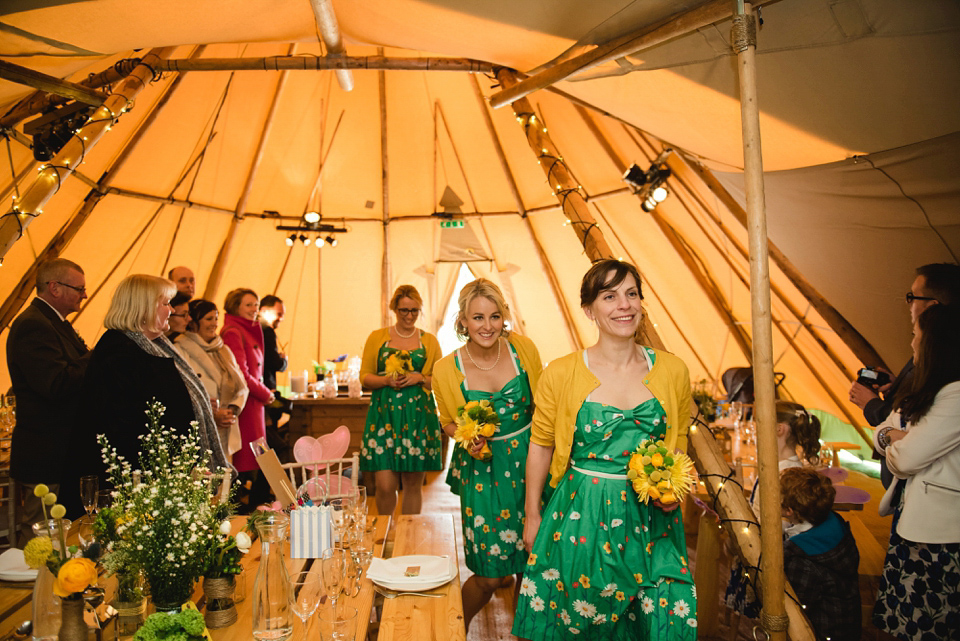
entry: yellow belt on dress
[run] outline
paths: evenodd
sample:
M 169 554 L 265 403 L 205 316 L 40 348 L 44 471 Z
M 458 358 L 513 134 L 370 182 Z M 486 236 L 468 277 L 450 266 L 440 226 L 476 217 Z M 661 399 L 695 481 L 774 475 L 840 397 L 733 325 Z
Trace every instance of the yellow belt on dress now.
M 488 438 L 487 441 L 499 441 L 507 439 L 518 435 L 523 433 L 531 428 L 532 422 L 521 428 L 521 429 L 509 434 L 505 435 L 500 435 Z
M 614 480 L 628 480 L 627 474 L 614 474 L 584 469 L 571 465 L 571 468 L 583 474 L 590 476 Z

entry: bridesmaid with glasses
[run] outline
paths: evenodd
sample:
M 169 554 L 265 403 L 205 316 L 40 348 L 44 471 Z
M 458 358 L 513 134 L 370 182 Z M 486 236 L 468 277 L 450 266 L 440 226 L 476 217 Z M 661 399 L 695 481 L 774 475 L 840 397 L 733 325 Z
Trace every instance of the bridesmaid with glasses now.
M 364 431 L 360 459 L 361 471 L 374 473 L 376 488 L 375 499 L 379 515 L 392 516 L 396 508 L 399 484 L 403 483 L 402 514 L 420 514 L 422 499 L 421 491 L 425 472 L 442 470 L 442 442 L 431 387 L 432 370 L 442 351 L 435 336 L 416 327 L 422 305 L 422 297 L 413 285 L 402 285 L 394 292 L 389 306 L 396 316 L 395 324 L 371 332 L 364 347 L 360 375 L 363 386 L 373 391 Z

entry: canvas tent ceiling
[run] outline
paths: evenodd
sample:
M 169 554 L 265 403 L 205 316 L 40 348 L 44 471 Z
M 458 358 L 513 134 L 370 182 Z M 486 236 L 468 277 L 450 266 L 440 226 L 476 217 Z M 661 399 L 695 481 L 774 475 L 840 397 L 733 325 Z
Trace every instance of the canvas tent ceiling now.
M 286 247 L 273 219 L 250 216 L 240 225 L 215 300 L 237 285 L 275 293 L 292 302 L 280 334 L 298 370 L 315 357 L 358 352 L 367 333 L 381 323 L 380 292 L 385 213 L 391 287 L 409 281 L 425 293 L 427 329 L 438 327 L 458 266 L 434 263 L 441 250 L 438 223 L 429 219 L 447 186 L 462 199 L 473 231 L 495 260 L 470 266 L 501 284 L 529 334 L 549 360 L 591 341 L 593 330 L 578 309 L 577 286 L 588 264 L 508 106 L 490 113 L 528 218 L 521 218 L 486 126 L 473 77 L 464 73 L 396 71 L 381 73 L 355 70 L 355 90 L 342 93 L 329 72 L 288 72 L 244 212 L 276 211 L 291 217 L 313 208 L 350 227 L 337 248 Z M 764 7 L 758 71 L 771 239 L 895 367 L 907 358 L 909 329 L 899 301 L 917 264 L 955 259 L 960 249 L 957 98 L 960 93 L 960 10 L 954 2 L 784 0 Z M 84 265 L 93 297 L 75 324 L 89 342 L 98 334 L 111 291 L 123 276 L 187 263 L 196 269 L 201 289 L 230 226 L 281 74 L 277 72 L 187 72 L 112 184 L 141 194 L 186 199 L 209 209 L 183 208 L 117 195 L 106 195 L 62 254 Z M 187 57 L 201 43 L 205 59 L 284 55 L 322 55 L 307 0 L 186 2 L 150 3 L 127 0 L 46 3 L 13 0 L 0 9 L 0 57 L 75 82 L 142 48 L 179 45 L 173 57 Z M 631 57 L 596 67 L 557 85 L 561 90 L 613 116 L 590 115 L 620 157 L 646 166 L 665 144 L 713 168 L 730 191 L 742 198 L 739 107 L 726 21 Z M 530 71 L 551 59 L 650 24 L 699 2 L 558 1 L 541 3 L 392 0 L 334 4 L 350 56 L 374 55 L 467 57 Z M 695 378 L 710 378 L 747 360 L 663 230 L 624 189 L 616 166 L 570 100 L 542 90 L 531 97 L 615 252 L 637 263 L 650 283 L 646 306 L 666 346 L 686 360 Z M 745 245 L 743 229 L 691 171 L 658 211 L 694 254 L 697 271 L 709 274 L 740 326 L 750 332 L 746 264 L 724 229 Z M 788 372 L 788 392 L 803 402 L 840 414 L 797 350 L 841 396 L 849 380 L 778 300 L 773 310 L 796 343 L 774 333 L 777 370 Z M 34 258 L 75 212 L 91 187 L 72 176 L 5 258 L 0 296 L 6 298 Z M 173 79 L 169 75 L 145 89 L 131 110 L 85 159 L 79 173 L 95 180 L 108 169 Z M 776 269 L 772 281 L 814 326 L 826 325 Z M 837 337 L 825 329 L 824 340 L 850 372 L 859 363 Z M 0 113 L 28 93 L 22 86 L 0 81 Z M 33 171 L 29 151 L 12 143 L 15 172 Z M 569 323 L 559 308 L 544 264 L 554 271 Z M 382 172 L 381 101 L 386 113 L 386 164 Z M 499 89 L 482 75 L 476 82 L 486 98 Z M 13 184 L 4 170 L 0 194 L 9 199 Z M 311 196 L 323 160 L 319 192 Z

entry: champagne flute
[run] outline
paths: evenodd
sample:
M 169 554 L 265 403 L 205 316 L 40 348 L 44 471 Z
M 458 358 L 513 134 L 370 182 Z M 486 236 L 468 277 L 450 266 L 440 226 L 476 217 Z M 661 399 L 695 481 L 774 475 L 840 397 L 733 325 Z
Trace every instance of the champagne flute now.
M 302 571 L 292 578 L 291 608 L 302 622 L 304 640 L 307 636 L 307 629 L 306 620 L 313 615 L 318 608 L 322 594 L 322 588 L 320 576 L 309 571 Z
M 327 505 L 332 509 L 331 516 L 333 526 L 337 536 L 337 541 L 343 541 L 347 530 L 354 521 L 354 516 L 353 503 L 351 499 L 344 497 L 339 497 L 328 500 Z
M 80 481 L 80 490 L 83 505 L 91 521 L 98 504 L 99 480 L 97 476 L 81 476 Z
M 334 614 L 336 613 L 337 600 L 343 590 L 346 571 L 346 562 L 347 552 L 341 548 L 329 548 L 323 552 L 321 559 L 321 573 L 323 588 L 332 605 Z

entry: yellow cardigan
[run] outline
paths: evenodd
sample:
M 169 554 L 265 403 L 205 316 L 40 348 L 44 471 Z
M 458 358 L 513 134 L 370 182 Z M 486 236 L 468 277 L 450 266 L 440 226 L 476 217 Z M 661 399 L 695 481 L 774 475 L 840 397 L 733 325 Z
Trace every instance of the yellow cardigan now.
M 360 380 L 363 381 L 365 374 L 378 375 L 377 363 L 379 350 L 390 338 L 390 326 L 373 331 L 366 341 L 363 351 L 360 373 Z M 426 355 L 426 361 L 421 372 L 425 378 L 432 375 L 433 367 L 442 354 L 439 343 L 435 336 L 419 329 L 420 333 L 420 340 L 424 347 Z M 429 393 L 428 389 L 424 387 L 425 392 Z
M 460 385 L 465 377 L 455 365 L 455 353 L 451 353 L 440 360 L 436 365 L 432 385 L 438 407 L 441 426 L 453 422 L 457 414 L 457 409 L 466 403 Z M 522 368 L 528 375 L 532 394 L 535 393 L 542 369 L 542 362 L 538 351 L 535 345 L 530 339 L 512 332 L 508 336 L 508 340 L 515 348 Z
M 555 487 L 567 469 L 579 410 L 590 393 L 599 386 L 600 382 L 584 363 L 583 352 L 579 351 L 565 356 L 552 362 L 543 373 L 542 381 L 535 396 L 535 410 L 532 427 L 531 442 L 542 446 L 555 448 L 550 467 L 550 484 Z M 667 429 L 665 443 L 669 451 L 676 449 L 686 450 L 686 436 L 691 420 L 689 412 L 692 396 L 688 369 L 681 359 L 667 352 L 656 350 L 654 365 L 643 382 L 660 403 L 667 415 Z

